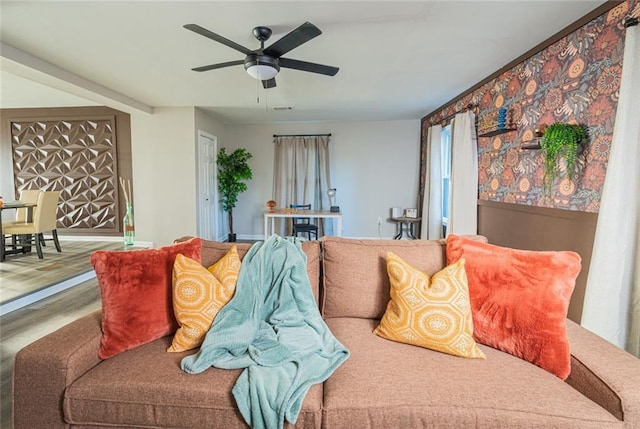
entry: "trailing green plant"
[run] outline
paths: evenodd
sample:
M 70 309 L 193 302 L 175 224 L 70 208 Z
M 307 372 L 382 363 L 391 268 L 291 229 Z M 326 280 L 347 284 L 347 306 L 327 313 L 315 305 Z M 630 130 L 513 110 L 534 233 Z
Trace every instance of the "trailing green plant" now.
M 553 184 L 558 175 L 560 164 L 560 160 L 563 159 L 569 179 L 573 181 L 577 157 L 580 144 L 586 139 L 587 135 L 585 128 L 581 125 L 575 124 L 562 123 L 558 122 L 550 125 L 545 128 L 540 143 L 544 155 L 545 163 L 545 171 L 543 179 L 543 190 L 547 195 L 551 194 Z
M 218 190 L 220 194 L 220 202 L 224 211 L 228 213 L 229 227 L 229 236 L 230 240 L 234 239 L 233 224 L 233 209 L 236 205 L 239 194 L 247 190 L 247 185 L 244 181 L 252 179 L 252 171 L 247 162 L 253 155 L 243 148 L 237 149 L 231 153 L 227 154 L 226 150 L 223 146 L 218 152 L 216 161 L 218 168 Z

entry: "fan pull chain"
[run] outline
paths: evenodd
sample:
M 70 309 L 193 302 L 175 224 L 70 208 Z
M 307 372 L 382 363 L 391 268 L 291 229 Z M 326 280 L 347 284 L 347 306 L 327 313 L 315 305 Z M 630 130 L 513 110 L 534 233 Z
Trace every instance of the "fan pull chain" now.
M 256 98 L 257 104 L 260 104 L 259 90 L 260 80 L 258 79 L 256 79 Z
M 259 88 L 260 80 L 261 79 L 256 79 L 256 98 L 257 104 L 260 104 L 259 92 Z M 259 59 L 256 58 L 256 65 L 259 67 L 260 64 Z M 258 78 L 260 77 L 259 72 L 258 74 Z

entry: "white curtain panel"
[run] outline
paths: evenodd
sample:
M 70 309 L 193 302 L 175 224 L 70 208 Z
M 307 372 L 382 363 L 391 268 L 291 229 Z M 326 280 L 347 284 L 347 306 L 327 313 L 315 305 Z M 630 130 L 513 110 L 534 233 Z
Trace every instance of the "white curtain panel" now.
M 329 210 L 329 204 L 327 190 L 331 187 L 330 168 L 329 136 L 278 136 L 273 139 L 275 148 L 273 192 L 272 197 L 280 208 L 287 208 L 291 204 L 311 204 L 312 210 Z M 291 235 L 291 221 L 282 219 L 276 226 L 275 232 L 281 235 Z M 319 236 L 333 234 L 333 225 L 331 221 L 319 221 Z
M 425 177 L 424 193 L 422 205 L 422 218 L 421 239 L 438 239 L 442 238 L 442 216 L 443 212 L 442 201 L 441 140 L 442 125 L 434 125 L 427 130 L 426 166 L 427 170 Z
M 640 226 L 637 227 L 638 233 L 636 237 L 636 250 L 635 267 L 633 277 L 633 283 L 631 288 L 630 307 L 629 330 L 626 343 L 626 350 L 638 357 L 640 357 L 640 250 Z
M 626 33 L 621 85 L 609 160 L 603 190 L 581 322 L 583 326 L 620 347 L 638 355 L 640 342 L 640 293 L 639 289 L 640 241 L 640 116 L 638 112 L 638 101 L 640 97 L 640 29 L 636 26 L 627 28 Z
M 450 191 L 450 202 L 447 235 L 452 234 L 461 235 L 477 233 L 477 209 L 478 187 L 478 170 L 477 139 L 475 125 L 475 115 L 471 110 L 456 115 L 453 121 L 452 132 Z

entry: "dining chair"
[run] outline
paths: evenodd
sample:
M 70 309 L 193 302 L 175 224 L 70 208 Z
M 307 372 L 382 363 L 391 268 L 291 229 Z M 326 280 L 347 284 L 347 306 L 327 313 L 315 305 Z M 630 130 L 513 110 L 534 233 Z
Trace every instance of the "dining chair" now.
M 6 237 L 4 235 L 6 234 L 5 230 L 9 225 L 22 224 L 34 219 L 33 218 L 29 219 L 29 213 L 33 214 L 33 208 L 17 208 L 15 215 L 15 220 L 2 221 L 3 235 L 1 239 L 2 245 L 6 250 L 7 246 L 5 244 Z M 41 190 L 37 189 L 32 190 L 30 189 L 23 189 L 20 194 L 19 201 L 36 205 Z M 14 251 L 21 247 L 22 253 L 26 253 L 31 250 L 27 245 L 23 246 L 18 244 L 18 241 L 23 241 L 18 237 L 11 234 L 11 244 L 9 247 Z
M 30 209 L 26 208 L 17 208 L 16 211 L 16 215 L 15 220 L 3 221 L 3 228 L 10 225 L 22 223 L 26 223 L 29 219 L 28 218 L 28 213 Z M 42 191 L 38 189 L 32 190 L 28 190 L 26 189 L 21 191 L 19 200 L 26 203 L 37 203 L 38 197 Z
M 292 235 L 296 237 L 299 233 L 304 234 L 306 233 L 309 240 L 311 240 L 311 234 L 314 234 L 316 241 L 318 237 L 318 226 L 311 223 L 311 219 L 307 217 L 293 217 L 292 220 Z M 305 210 L 311 210 L 311 204 L 305 204 L 299 205 L 291 204 L 290 208 L 296 209 L 302 212 Z
M 37 204 L 34 210 L 33 222 L 9 225 L 6 228 L 3 226 L 4 233 L 14 236 L 23 236 L 22 247 L 29 246 L 34 242 L 39 259 L 43 259 L 42 247 L 44 240 L 43 233 L 50 231 L 57 251 L 61 253 L 61 249 L 57 234 L 57 208 L 60 191 L 43 191 L 38 196 Z M 13 246 L 17 245 L 14 241 Z

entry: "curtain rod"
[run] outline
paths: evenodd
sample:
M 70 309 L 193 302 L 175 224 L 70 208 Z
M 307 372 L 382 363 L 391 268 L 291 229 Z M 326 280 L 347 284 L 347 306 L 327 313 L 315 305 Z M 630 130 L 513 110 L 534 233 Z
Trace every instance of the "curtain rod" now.
M 325 136 L 330 137 L 333 135 L 330 133 L 328 134 L 298 134 L 284 135 L 280 135 L 274 134 L 273 137 L 314 137 Z
M 474 112 L 477 116 L 479 105 L 470 103 L 463 109 L 452 114 L 447 116 L 440 121 L 441 125 L 444 126 L 444 125 L 458 114 L 469 110 L 474 110 Z

